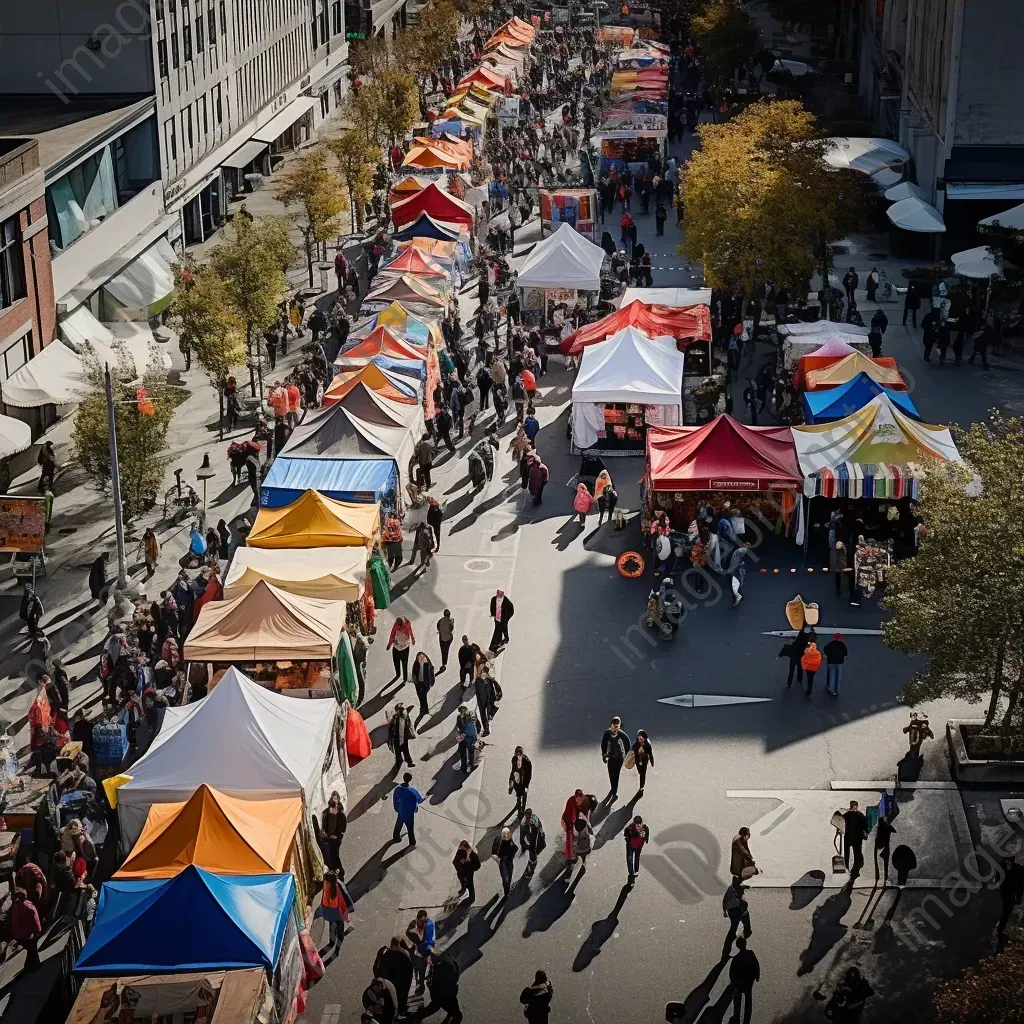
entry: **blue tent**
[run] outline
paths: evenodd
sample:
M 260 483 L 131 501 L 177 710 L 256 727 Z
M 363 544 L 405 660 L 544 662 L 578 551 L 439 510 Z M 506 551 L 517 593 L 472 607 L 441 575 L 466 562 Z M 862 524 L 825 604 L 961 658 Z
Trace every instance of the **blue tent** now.
M 390 459 L 336 459 L 280 457 L 274 460 L 261 488 L 260 506 L 270 508 L 278 508 L 297 500 L 306 490 L 315 489 L 331 498 L 348 502 L 371 503 L 379 501 L 394 505 L 399 483 L 396 463 Z
M 222 876 L 191 865 L 171 879 L 110 881 L 102 885 L 94 926 L 76 964 L 75 971 L 85 976 L 112 976 L 261 967 L 273 971 L 279 959 L 295 895 L 295 879 L 290 873 L 254 876 Z
M 373 363 L 385 371 L 390 371 L 389 376 L 396 374 L 406 378 L 414 378 L 420 381 L 426 381 L 426 364 L 423 360 L 401 359 L 383 355 L 379 355 L 372 359 Z
M 419 237 L 452 241 L 457 241 L 460 233 L 458 229 L 450 230 L 441 223 L 435 220 L 424 211 L 419 217 L 400 231 L 393 233 L 392 238 L 396 241 L 405 241 Z
M 805 421 L 809 424 L 829 422 L 844 418 L 862 408 L 874 398 L 883 393 L 904 413 L 920 421 L 921 417 L 907 391 L 884 388 L 862 371 L 843 385 L 833 388 L 804 393 L 802 398 Z

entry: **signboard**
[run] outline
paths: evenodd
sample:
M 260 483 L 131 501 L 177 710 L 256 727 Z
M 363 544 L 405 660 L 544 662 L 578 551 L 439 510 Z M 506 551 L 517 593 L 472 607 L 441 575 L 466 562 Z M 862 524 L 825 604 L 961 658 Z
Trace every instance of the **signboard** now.
M 41 497 L 5 497 L 0 497 L 0 552 L 26 552 L 35 553 L 43 550 L 45 533 L 45 499 Z
M 551 13 L 551 19 L 554 25 L 569 25 L 569 7 L 553 7 Z
M 542 235 L 557 229 L 560 224 L 567 223 L 583 236 L 594 242 L 596 231 L 596 192 L 577 189 L 563 191 L 540 189 L 539 194 L 542 228 Z
M 518 123 L 520 116 L 520 96 L 511 96 L 504 99 L 503 103 L 498 113 L 499 123 L 504 127 L 511 126 Z

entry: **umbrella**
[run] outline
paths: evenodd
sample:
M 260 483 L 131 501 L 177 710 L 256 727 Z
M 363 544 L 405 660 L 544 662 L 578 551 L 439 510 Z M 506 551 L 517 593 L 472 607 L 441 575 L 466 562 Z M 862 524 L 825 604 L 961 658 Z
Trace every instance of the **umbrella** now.
M 834 137 L 828 139 L 829 147 L 825 155 L 825 160 L 830 166 L 840 169 L 852 169 L 870 175 L 887 168 L 905 163 L 910 157 L 906 150 L 897 143 L 884 138 L 862 138 Z
M 884 193 L 884 198 L 892 202 L 896 202 L 910 198 L 916 198 L 921 200 L 927 202 L 927 193 L 919 186 L 913 183 L 907 181 L 903 181 L 887 189 Z
M 979 227 L 989 226 L 1017 230 L 1024 230 L 1024 203 L 1008 210 L 986 217 L 978 222 Z
M 940 233 L 946 230 L 941 214 L 932 206 L 920 199 L 912 197 L 894 203 L 886 212 L 889 219 L 897 227 L 907 231 L 919 233 Z
M 872 179 L 880 189 L 885 190 L 894 187 L 902 182 L 904 173 L 903 169 L 883 168 L 870 175 Z
M 807 75 L 813 75 L 817 73 L 816 69 L 805 63 L 800 61 L 778 58 L 775 62 L 772 68 L 773 73 L 788 72 L 795 77 L 801 77 Z
M 1001 276 L 1003 271 L 1002 258 L 987 246 L 980 246 L 953 254 L 951 260 L 957 274 L 965 277 L 983 279 Z

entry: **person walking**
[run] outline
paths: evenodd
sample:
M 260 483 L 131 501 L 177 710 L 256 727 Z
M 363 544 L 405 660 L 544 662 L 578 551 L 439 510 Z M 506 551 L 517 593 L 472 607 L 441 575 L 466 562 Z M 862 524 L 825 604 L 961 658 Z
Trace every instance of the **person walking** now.
M 143 535 L 142 543 L 146 568 L 146 579 L 150 578 L 154 575 L 160 552 L 160 547 L 159 542 L 152 528 L 147 527 Z
M 649 840 L 649 829 L 640 815 L 635 815 L 632 822 L 625 829 L 623 833 L 626 847 L 627 883 L 630 888 L 634 886 L 639 870 L 641 852 L 644 846 Z
M 401 675 L 403 684 L 408 682 L 409 649 L 416 644 L 410 621 L 404 617 L 400 616 L 395 619 L 386 649 L 391 649 L 395 674 L 391 681 L 397 681 Z
M 38 489 L 41 494 L 47 488 L 54 490 L 54 480 L 56 468 L 56 457 L 53 441 L 46 441 L 40 450 L 36 460 L 40 468 L 40 475 Z
M 760 968 L 758 960 L 752 950 L 748 949 L 746 939 L 741 936 L 735 940 L 739 951 L 730 963 L 729 976 L 734 991 L 732 1024 L 739 1024 L 741 1007 L 743 1007 L 743 1024 L 750 1024 L 752 1013 L 752 991 L 754 983 L 760 980 Z
M 418 812 L 418 808 L 424 799 L 421 793 L 411 785 L 413 777 L 411 773 L 406 772 L 400 785 L 395 788 L 393 795 L 393 806 L 396 813 L 396 821 L 393 833 L 393 843 L 399 843 L 403 827 L 407 831 L 410 847 L 416 847 L 415 828 L 415 816 Z
M 744 826 L 740 828 L 731 843 L 730 870 L 732 876 L 743 881 L 759 873 L 749 847 L 750 829 Z
M 875 880 L 877 885 L 880 876 L 879 867 L 879 859 L 884 867 L 881 873 L 883 888 L 887 885 L 890 856 L 891 840 L 896 831 L 888 817 L 881 817 L 878 822 L 875 831 L 874 861 L 875 865 Z
M 398 1019 L 399 1007 L 397 992 L 392 982 L 386 978 L 374 976 L 361 995 L 361 1004 L 364 1011 L 360 1019 L 368 1024 L 393 1024 Z
M 854 267 L 851 266 L 843 278 L 842 282 L 845 292 L 848 301 L 855 301 L 855 292 L 859 284 L 859 277 Z
M 850 801 L 849 808 L 842 816 L 845 823 L 843 838 L 843 852 L 844 862 L 850 871 L 850 876 L 848 884 L 851 888 L 864 863 L 863 850 L 863 843 L 870 829 L 867 818 L 859 809 L 858 801 Z M 851 867 L 851 851 L 853 863 Z
M 493 702 L 492 682 L 485 669 L 474 677 L 474 690 L 477 702 L 478 716 L 483 728 L 483 736 L 490 735 L 490 721 Z
M 853 573 L 849 570 L 847 550 L 843 541 L 836 539 L 830 550 L 830 570 L 833 576 L 836 598 L 840 597 L 844 575 L 848 578 L 848 583 L 851 599 L 853 595 Z
M 429 713 L 428 699 L 429 691 L 433 687 L 435 679 L 435 673 L 433 665 L 425 651 L 419 651 L 412 666 L 412 681 L 419 700 L 419 713 L 421 718 L 427 717 Z
M 414 993 L 419 994 L 424 991 L 426 974 L 430 954 L 434 948 L 436 940 L 436 922 L 430 918 L 426 910 L 422 909 L 417 912 L 415 918 L 406 931 L 406 943 L 411 950 L 416 984 Z
M 399 702 L 388 722 L 388 735 L 387 742 L 395 757 L 394 771 L 397 772 L 402 765 L 403 759 L 408 766 L 414 766 L 414 762 L 409 751 L 409 741 L 416 736 L 410 719 L 404 706 Z
M 582 865 L 576 877 L 567 887 L 568 892 L 573 892 L 586 872 L 586 860 L 593 850 L 594 838 L 594 831 L 590 821 L 587 817 L 579 816 L 574 823 L 574 848 L 575 856 L 574 860 L 570 865 L 567 880 L 571 874 L 572 864 L 578 859 Z
M 722 960 L 727 959 L 731 954 L 732 946 L 735 939 L 740 925 L 743 925 L 743 938 L 748 939 L 752 933 L 749 915 L 749 907 L 744 895 L 749 891 L 749 887 L 744 885 L 739 878 L 734 876 L 723 897 L 723 916 L 730 920 L 730 929 L 723 944 Z
M 533 984 L 523 989 L 520 995 L 520 1003 L 524 1006 L 523 1015 L 528 1024 L 548 1024 L 550 1013 L 550 1006 L 553 996 L 553 988 L 544 970 L 537 970 Z
M 467 840 L 461 840 L 452 861 L 460 888 L 458 894 L 459 898 L 468 892 L 469 906 L 473 905 L 476 899 L 475 886 L 475 873 L 481 868 L 481 862 L 477 852 Z
M 609 799 L 613 800 L 617 798 L 619 779 L 625 757 L 631 746 L 631 741 L 628 735 L 621 729 L 621 719 L 616 716 L 611 719 L 610 727 L 604 733 L 601 744 L 602 758 L 607 767 L 610 785 Z
M 325 872 L 324 876 L 320 906 L 316 910 L 315 916 L 324 919 L 328 924 L 328 932 L 336 950 L 340 950 L 344 938 L 348 930 L 348 917 L 350 912 L 343 888 L 335 871 L 330 869 Z
M 24 970 L 32 972 L 41 966 L 38 950 L 38 943 L 43 931 L 38 908 L 29 898 L 25 888 L 15 887 L 13 895 L 13 900 L 10 912 L 11 937 L 26 950 Z
M 804 673 L 806 682 L 805 693 L 806 698 L 811 698 L 815 673 L 820 668 L 822 661 L 822 654 L 813 640 L 807 646 L 801 658 L 800 663 Z
M 459 679 L 461 687 L 465 689 L 472 683 L 474 672 L 474 666 L 477 650 L 476 646 L 471 644 L 467 635 L 462 635 L 462 643 L 457 654 L 459 666 Z
M 414 449 L 413 455 L 417 469 L 417 483 L 425 489 L 430 490 L 432 486 L 431 472 L 435 455 L 435 448 L 429 434 L 424 433 Z
M 639 787 L 638 796 L 642 796 L 644 792 L 648 766 L 654 768 L 654 759 L 653 750 L 646 730 L 639 729 L 636 734 L 636 738 L 631 748 L 633 753 L 634 763 L 639 775 Z
M 437 622 L 436 626 L 441 654 L 441 664 L 437 671 L 439 673 L 445 671 L 447 667 L 449 652 L 454 636 L 455 622 L 449 609 L 444 609 L 442 616 Z
M 838 698 L 842 679 L 843 666 L 848 655 L 848 648 L 843 640 L 841 632 L 836 632 L 830 641 L 825 646 L 823 651 L 826 662 L 826 691 L 833 696 Z
M 411 953 L 407 943 L 397 936 L 393 936 L 388 946 L 379 950 L 373 966 L 374 977 L 381 978 L 391 983 L 396 993 L 398 1016 L 403 1017 L 408 1016 L 408 998 L 415 976 L 415 972 Z
M 528 867 L 528 872 L 532 872 L 536 865 L 539 854 L 546 848 L 546 837 L 541 820 L 530 808 L 525 808 L 520 824 L 520 852 L 529 854 Z
M 533 506 L 541 505 L 543 492 L 549 478 L 549 470 L 536 453 L 526 455 L 528 487 L 529 492 L 533 498 Z
M 490 646 L 490 650 L 495 652 L 509 643 L 509 623 L 515 612 L 513 604 L 501 589 L 497 589 L 496 593 L 490 600 L 489 613 L 494 623 Z
M 330 796 L 328 805 L 324 810 L 321 817 L 321 833 L 325 849 L 325 865 L 331 870 L 337 872 L 341 870 L 340 848 L 347 828 L 347 818 L 341 804 L 340 794 L 335 790 Z
M 512 759 L 508 785 L 508 792 L 510 796 L 514 792 L 516 796 L 516 806 L 515 811 L 517 819 L 522 817 L 526 807 L 529 787 L 532 780 L 532 762 L 525 754 L 522 746 L 516 746 Z
M 779 653 L 778 657 L 787 657 L 789 661 L 789 670 L 787 678 L 787 688 L 791 687 L 795 679 L 798 685 L 803 685 L 803 671 L 801 665 L 801 660 L 808 645 L 817 638 L 813 628 L 805 625 L 793 640 L 783 646 Z
M 460 760 L 460 769 L 466 775 L 476 767 L 476 746 L 479 739 L 480 723 L 475 713 L 471 712 L 466 705 L 460 705 L 457 715 L 455 728 L 458 741 L 458 749 Z
M 514 858 L 518 851 L 518 847 L 513 840 L 511 830 L 505 826 L 492 844 L 492 858 L 497 862 L 503 889 L 503 898 L 507 898 L 511 888 L 513 878 Z
M 458 1001 L 459 981 L 459 966 L 448 951 L 439 953 L 435 948 L 429 955 L 430 979 L 428 986 L 431 1001 L 417 1013 L 417 1020 L 424 1020 L 442 1009 L 446 1013 L 445 1024 L 461 1024 L 463 1017 Z
M 917 313 L 920 306 L 920 300 L 913 282 L 909 283 L 906 291 L 902 321 L 902 325 L 906 328 L 908 316 L 912 318 L 912 324 L 915 330 L 917 327 Z

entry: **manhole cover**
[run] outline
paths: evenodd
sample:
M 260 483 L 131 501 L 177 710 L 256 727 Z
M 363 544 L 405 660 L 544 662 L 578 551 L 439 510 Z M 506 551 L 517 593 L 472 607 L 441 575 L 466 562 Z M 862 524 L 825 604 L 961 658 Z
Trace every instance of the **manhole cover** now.
M 77 532 L 78 528 L 74 527 L 63 527 L 58 530 L 58 534 L 62 536 L 69 536 Z
M 468 571 L 477 572 L 487 572 L 494 566 L 492 561 L 485 559 L 471 559 L 465 563 L 465 567 Z

